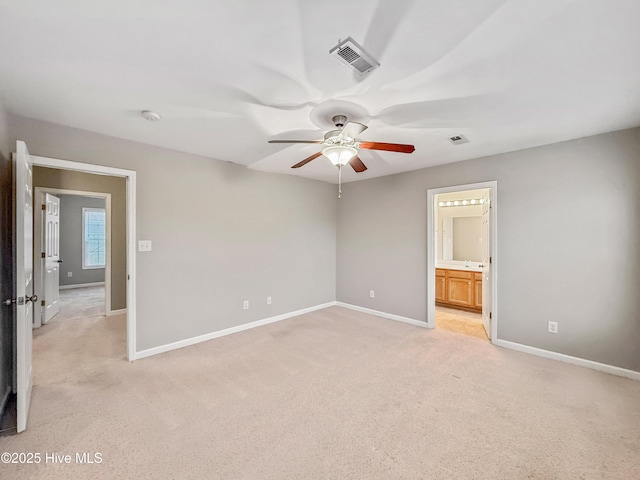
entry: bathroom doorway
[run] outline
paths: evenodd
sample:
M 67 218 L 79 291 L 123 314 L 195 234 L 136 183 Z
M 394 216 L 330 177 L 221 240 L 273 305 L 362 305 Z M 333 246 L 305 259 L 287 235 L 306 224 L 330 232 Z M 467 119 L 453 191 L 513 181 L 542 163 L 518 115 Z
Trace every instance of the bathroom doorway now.
M 478 184 L 462 185 L 428 190 L 428 306 L 427 319 L 429 328 L 440 328 L 492 341 L 497 338 L 496 261 L 496 214 L 497 182 L 486 182 Z

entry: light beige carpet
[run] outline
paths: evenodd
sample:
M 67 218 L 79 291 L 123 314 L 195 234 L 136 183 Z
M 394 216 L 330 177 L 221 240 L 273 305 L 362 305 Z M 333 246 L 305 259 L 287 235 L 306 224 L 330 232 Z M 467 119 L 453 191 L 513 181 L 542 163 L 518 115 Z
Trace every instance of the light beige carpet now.
M 640 382 L 625 379 L 492 346 L 489 342 L 440 330 L 428 330 L 336 307 L 327 309 L 132 363 L 125 362 L 124 317 L 71 318 L 48 325 L 34 338 L 35 382 L 28 430 L 17 436 L 0 438 L 1 452 L 51 452 L 74 456 L 76 452 L 101 453 L 101 464 L 0 465 L 0 477 L 10 479 L 289 479 L 640 479 Z

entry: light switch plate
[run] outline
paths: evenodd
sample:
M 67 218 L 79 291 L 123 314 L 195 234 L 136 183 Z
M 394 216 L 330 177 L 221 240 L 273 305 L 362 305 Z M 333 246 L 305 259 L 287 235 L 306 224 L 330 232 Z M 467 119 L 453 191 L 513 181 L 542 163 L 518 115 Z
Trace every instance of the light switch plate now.
M 152 251 L 152 242 L 149 240 L 139 240 L 138 243 L 138 251 L 141 252 Z

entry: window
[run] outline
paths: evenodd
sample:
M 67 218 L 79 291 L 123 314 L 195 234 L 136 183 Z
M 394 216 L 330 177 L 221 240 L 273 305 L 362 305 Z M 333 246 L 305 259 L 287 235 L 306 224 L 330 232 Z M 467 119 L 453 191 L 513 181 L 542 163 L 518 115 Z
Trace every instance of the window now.
M 97 208 L 83 208 L 82 213 L 83 217 L 82 222 L 82 268 L 87 269 L 104 268 L 106 261 L 106 216 L 105 209 Z

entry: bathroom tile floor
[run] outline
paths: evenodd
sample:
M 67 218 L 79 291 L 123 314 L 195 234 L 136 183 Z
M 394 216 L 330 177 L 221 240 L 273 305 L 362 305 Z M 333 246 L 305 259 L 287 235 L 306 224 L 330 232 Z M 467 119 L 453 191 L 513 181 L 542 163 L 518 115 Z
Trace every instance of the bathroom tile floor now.
M 489 340 L 483 327 L 481 314 L 474 313 L 440 306 L 436 306 L 436 328 L 440 328 L 457 333 L 482 339 Z

